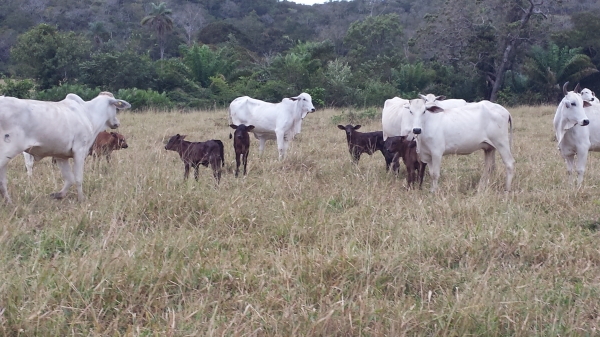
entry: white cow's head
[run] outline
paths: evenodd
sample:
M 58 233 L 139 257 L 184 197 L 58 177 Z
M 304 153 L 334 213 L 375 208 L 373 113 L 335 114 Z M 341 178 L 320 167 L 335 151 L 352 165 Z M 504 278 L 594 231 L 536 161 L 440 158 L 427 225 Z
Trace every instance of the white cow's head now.
M 436 96 L 430 93 L 430 94 L 425 95 L 419 94 L 420 97 L 427 103 L 432 103 L 436 101 L 442 101 L 446 99 L 446 96 L 442 95 L 438 96 Z
M 563 92 L 565 96 L 560 103 L 559 109 L 561 112 L 561 116 L 562 124 L 561 129 L 565 130 L 577 125 L 585 126 L 589 124 L 589 120 L 583 108 L 592 105 L 587 101 L 583 100 L 582 96 L 580 93 L 580 87 L 578 83 L 573 91 L 567 91 L 568 81 L 563 86 Z
M 102 92 L 97 97 L 90 101 L 94 103 L 94 113 L 97 114 L 103 118 L 105 118 L 106 127 L 113 129 L 119 128 L 120 123 L 117 117 L 117 110 L 127 109 L 131 107 L 129 103 L 123 100 L 115 99 L 110 93 Z
M 295 101 L 297 105 L 297 109 L 299 109 L 301 113 L 301 118 L 305 118 L 308 113 L 310 112 L 314 112 L 315 110 L 314 106 L 313 106 L 311 97 L 309 94 L 305 93 L 301 93 L 301 94 L 295 97 L 290 97 L 291 100 Z
M 597 101 L 597 99 L 594 92 L 587 88 L 584 88 L 581 92 L 582 99 L 585 101 L 592 102 Z
M 411 113 L 406 114 L 407 118 L 406 124 L 403 119 L 401 135 L 408 135 L 411 131 L 416 135 L 421 134 L 423 129 L 423 117 L 426 112 L 436 113 L 444 111 L 444 109 L 436 105 L 435 102 L 426 102 L 422 95 L 421 96 L 422 98 L 410 100 L 411 101 L 404 106 Z

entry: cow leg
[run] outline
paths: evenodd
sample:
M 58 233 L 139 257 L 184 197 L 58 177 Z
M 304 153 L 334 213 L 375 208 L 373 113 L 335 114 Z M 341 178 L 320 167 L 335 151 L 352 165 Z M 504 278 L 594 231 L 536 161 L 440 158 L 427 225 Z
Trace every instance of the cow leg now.
M 578 176 L 577 177 L 577 187 L 581 187 L 583 180 L 587 161 L 588 151 L 580 151 L 582 152 L 578 152 L 577 156 L 576 171 Z
M 236 164 L 235 177 L 237 178 L 239 173 L 239 169 L 241 162 L 240 158 L 241 154 L 240 152 L 236 151 Z M 245 174 L 245 163 L 244 165 L 244 176 Z
M 28 177 L 32 177 L 32 173 L 34 162 L 34 157 L 28 153 L 27 152 L 23 152 L 24 159 L 27 173 Z
M 284 159 L 287 151 L 288 145 L 288 141 L 285 140 L 285 133 L 279 132 L 277 134 L 276 132 L 277 141 L 279 156 L 279 160 L 280 160 Z
M 515 161 L 510 150 L 509 145 L 503 146 L 497 146 L 497 149 L 500 155 L 505 166 L 506 174 L 505 191 L 511 191 L 511 185 L 515 170 Z
M 111 160 L 110 156 L 110 153 L 107 153 L 106 156 L 107 163 L 110 164 L 110 158 Z
M 84 165 L 85 159 L 85 154 L 79 155 L 75 154 L 73 160 L 73 172 L 74 176 L 78 194 L 78 201 L 82 203 L 85 199 L 82 186 L 83 180 Z
M 259 141 L 259 155 L 262 155 L 265 147 L 266 139 L 264 138 L 260 138 Z
M 57 199 L 61 199 L 65 197 L 68 190 L 74 182 L 75 179 L 70 165 L 68 159 L 60 158 L 56 158 L 56 162 L 60 169 L 63 177 L 64 183 L 63 188 L 58 192 L 52 193 L 50 197 Z
M 484 170 L 480 179 L 478 186 L 478 191 L 482 191 L 484 187 L 486 187 L 489 183 L 490 177 L 495 167 L 495 148 L 491 148 L 489 149 L 484 149 Z
M 12 204 L 12 201 L 8 193 L 7 188 L 7 178 L 6 174 L 7 170 L 7 165 L 9 160 L 7 157 L 5 160 L 1 160 L 0 163 L 0 192 L 6 203 L 11 204 Z
M 429 173 L 432 179 L 431 187 L 430 190 L 432 193 L 437 191 L 438 186 L 438 180 L 440 176 L 441 164 L 442 155 L 436 155 L 432 154 L 430 160 L 431 158 L 429 165 Z

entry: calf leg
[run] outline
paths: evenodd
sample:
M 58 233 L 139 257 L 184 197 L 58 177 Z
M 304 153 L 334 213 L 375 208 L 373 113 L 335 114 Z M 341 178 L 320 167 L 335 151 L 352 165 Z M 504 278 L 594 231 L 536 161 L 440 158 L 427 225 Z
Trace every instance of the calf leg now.
M 243 175 L 246 176 L 247 172 L 247 162 L 248 158 L 249 150 L 246 150 L 243 155 Z
M 241 153 L 236 150 L 236 164 L 235 177 L 238 177 L 240 164 L 241 162 L 240 158 L 241 154 Z M 244 165 L 244 176 L 245 174 L 245 163 Z M 245 160 L 245 155 L 244 158 Z
M 221 170 L 220 159 L 218 158 L 211 158 L 210 163 L 211 161 L 211 167 L 213 171 L 213 175 L 215 179 L 217 184 L 219 184 L 221 175 Z
M 422 189 L 422 185 L 424 177 L 426 166 L 428 164 L 421 162 L 419 164 L 419 170 L 418 168 L 419 174 L 419 189 Z
M 199 164 L 195 164 L 197 165 L 193 165 L 194 171 L 194 177 L 197 182 L 198 180 L 199 168 Z
M 61 199 L 65 197 L 68 190 L 73 183 L 75 179 L 70 165 L 68 159 L 60 158 L 56 158 L 56 162 L 60 169 L 63 177 L 64 183 L 63 188 L 58 192 L 52 193 L 50 197 L 57 199 Z
M 187 180 L 189 175 L 189 172 L 190 164 L 186 162 L 185 164 L 184 162 L 185 167 L 184 168 L 184 180 Z

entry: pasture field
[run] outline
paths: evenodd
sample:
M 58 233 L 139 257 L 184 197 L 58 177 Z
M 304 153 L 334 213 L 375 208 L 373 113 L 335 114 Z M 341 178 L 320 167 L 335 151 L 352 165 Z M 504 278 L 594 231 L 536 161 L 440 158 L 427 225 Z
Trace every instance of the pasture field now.
M 112 163 L 86 161 L 84 190 L 87 200 L 79 204 L 74 186 L 64 201 L 51 200 L 49 194 L 62 188 L 61 174 L 48 158 L 36 164 L 32 179 L 27 178 L 22 157 L 10 161 L 7 184 L 15 205 L 0 205 L 0 334 L 14 336 L 287 336 L 591 336 L 600 334 L 600 177 L 599 154 L 591 153 L 582 189 L 566 183 L 565 165 L 556 148 L 552 127 L 555 106 L 510 108 L 514 121 L 513 153 L 517 163 L 512 193 L 503 193 L 505 170 L 497 154 L 497 169 L 488 188 L 476 192 L 483 165 L 483 153 L 444 157 L 439 192 L 430 194 L 428 174 L 421 190 L 405 191 L 404 166 L 399 179 L 385 172 L 383 155 L 363 156 L 358 166 L 351 164 L 345 136 L 331 119 L 342 110 L 323 109 L 308 115 L 285 160 L 278 162 L 275 142 L 268 142 L 263 157 L 258 157 L 258 142 L 252 135 L 248 177 L 234 179 L 234 153 L 225 110 L 184 113 L 149 112 L 120 114 L 120 132 L 127 136 L 130 148 L 113 153 Z M 199 181 L 183 181 L 183 165 L 177 153 L 163 149 L 165 140 L 176 133 L 187 134 L 190 141 L 221 139 L 225 144 L 226 165 L 220 186 L 215 186 L 210 169 L 201 167 Z M 361 132 L 381 129 L 380 119 L 364 123 Z

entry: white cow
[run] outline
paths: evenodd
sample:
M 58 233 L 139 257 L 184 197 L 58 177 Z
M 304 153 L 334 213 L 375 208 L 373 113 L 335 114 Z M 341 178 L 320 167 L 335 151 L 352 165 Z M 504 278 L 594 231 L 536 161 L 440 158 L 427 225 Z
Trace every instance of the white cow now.
M 440 95 L 442 96 L 436 96 L 432 94 L 428 94 L 424 96 L 423 95 L 419 95 L 424 99 L 426 103 L 433 103 L 435 102 L 438 107 L 445 109 L 449 109 L 463 106 L 467 104 L 466 100 L 460 99 L 446 99 L 446 96 Z
M 382 123 L 383 137 L 384 141 L 389 137 L 400 136 L 400 132 L 402 125 L 403 115 L 409 112 L 404 106 L 410 101 L 397 97 L 385 100 L 384 107 L 382 113 Z
M 49 102 L 20 99 L 9 97 L 0 97 L 0 135 L 3 139 L 0 143 L 0 192 L 7 202 L 11 202 L 7 189 L 7 181 L 6 174 L 8 161 L 24 151 L 32 155 L 36 161 L 48 156 L 54 157 L 63 175 L 64 185 L 61 191 L 52 194 L 52 198 L 63 199 L 73 182 L 77 185 L 78 197 L 80 201 L 84 200 L 82 185 L 84 160 L 98 133 L 107 127 L 116 128 L 120 125 L 116 115 L 116 110 L 130 108 L 130 103 L 105 95 L 100 95 L 90 101 L 85 102 L 78 96 L 74 94 L 68 94 L 65 99 L 59 102 Z M 69 163 L 68 158 L 73 158 L 73 170 Z
M 248 96 L 239 97 L 231 102 L 229 109 L 230 124 L 237 124 L 254 125 L 253 133 L 260 142 L 259 151 L 262 154 L 267 139 L 276 139 L 279 153 L 279 159 L 284 159 L 289 143 L 297 133 L 300 133 L 302 120 L 310 112 L 315 111 L 310 95 L 306 93 L 302 93 L 296 97 L 285 98 L 279 103 L 270 103 L 248 97 Z
M 414 132 L 417 142 L 417 149 L 420 159 L 429 166 L 429 172 L 432 179 L 431 192 L 436 191 L 440 174 L 442 156 L 449 154 L 467 155 L 483 148 L 485 156 L 485 168 L 480 183 L 480 187 L 486 182 L 495 165 L 495 150 L 499 151 L 506 168 L 506 191 L 510 191 L 512 179 L 514 174 L 514 159 L 511 153 L 512 133 L 512 121 L 510 113 L 500 105 L 486 101 L 470 104 L 460 107 L 446 110 L 440 107 L 435 103 L 425 103 L 425 97 L 421 95 L 422 99 L 412 99 L 408 105 L 412 119 L 412 130 L 403 129 L 402 135 L 406 135 L 410 131 Z
M 574 91 L 567 91 L 568 81 L 563 85 L 563 92 L 565 96 L 558 105 L 554 119 L 554 128 L 560 154 L 565 159 L 567 167 L 567 173 L 570 178 L 572 173 L 575 161 L 575 154 L 577 157 L 576 170 L 578 174 L 577 181 L 578 187 L 582 184 L 588 155 L 588 151 L 600 151 L 600 110 L 600 106 L 585 101 L 579 93 L 579 84 L 575 87 Z
M 587 88 L 584 88 L 581 92 L 582 99 L 585 101 L 587 101 L 593 105 L 599 105 L 600 103 L 594 92 Z

